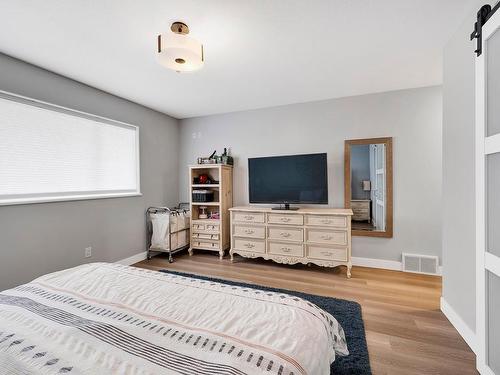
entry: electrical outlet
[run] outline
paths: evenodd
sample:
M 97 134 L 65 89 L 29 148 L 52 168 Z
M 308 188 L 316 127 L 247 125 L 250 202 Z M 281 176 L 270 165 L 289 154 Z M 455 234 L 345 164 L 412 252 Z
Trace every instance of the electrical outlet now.
M 85 258 L 88 258 L 92 256 L 92 247 L 89 247 L 85 248 L 85 255 L 84 253 Z

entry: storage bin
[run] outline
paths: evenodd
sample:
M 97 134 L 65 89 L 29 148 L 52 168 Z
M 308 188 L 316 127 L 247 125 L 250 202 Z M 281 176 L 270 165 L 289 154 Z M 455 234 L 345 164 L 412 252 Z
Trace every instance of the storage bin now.
M 195 202 L 203 202 L 201 203 L 209 202 L 213 202 L 214 200 L 214 191 L 208 190 L 193 190 L 192 195 L 192 201 Z

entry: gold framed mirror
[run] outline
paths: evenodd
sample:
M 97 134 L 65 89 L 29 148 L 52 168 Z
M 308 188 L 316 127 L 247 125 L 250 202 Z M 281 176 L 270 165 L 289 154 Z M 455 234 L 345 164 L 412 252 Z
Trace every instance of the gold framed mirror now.
M 344 196 L 345 208 L 353 209 L 352 226 L 352 235 L 360 236 L 383 237 L 389 238 L 393 236 L 393 166 L 392 137 L 345 140 L 344 159 Z

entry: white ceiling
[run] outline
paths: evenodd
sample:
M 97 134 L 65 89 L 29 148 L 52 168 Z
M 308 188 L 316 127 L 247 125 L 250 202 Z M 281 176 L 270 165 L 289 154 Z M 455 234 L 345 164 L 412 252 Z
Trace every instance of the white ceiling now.
M 179 118 L 205 115 L 407 88 L 441 84 L 442 48 L 472 8 L 473 0 L 190 0 L 0 0 L 0 51 L 58 73 Z M 178 74 L 156 63 L 156 35 L 168 30 L 172 21 L 181 20 L 190 25 L 191 35 L 204 43 L 206 63 L 202 71 Z

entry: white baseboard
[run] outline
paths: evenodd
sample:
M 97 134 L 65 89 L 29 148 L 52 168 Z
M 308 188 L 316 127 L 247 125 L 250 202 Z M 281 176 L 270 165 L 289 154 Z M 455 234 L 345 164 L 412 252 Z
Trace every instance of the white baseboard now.
M 352 264 L 355 266 L 360 266 L 374 268 L 393 270 L 402 271 L 402 262 L 387 260 L 371 258 L 356 257 L 352 257 Z M 123 265 L 131 265 L 146 259 L 147 257 L 147 251 L 144 251 L 124 259 L 114 262 Z
M 131 265 L 146 259 L 147 257 L 147 251 L 144 251 L 129 257 L 115 262 L 116 263 L 124 265 Z
M 476 335 L 474 331 L 468 326 L 456 312 L 446 301 L 442 296 L 440 302 L 441 310 L 446 317 L 466 342 L 474 353 L 476 353 L 477 344 Z
M 352 257 L 352 265 L 359 266 L 392 270 L 402 271 L 402 263 L 397 261 L 379 259 L 371 258 L 356 257 Z
M 402 262 L 389 260 L 378 259 L 372 258 L 356 257 L 352 257 L 352 263 L 354 266 L 358 266 L 374 268 L 402 271 L 403 269 Z M 442 266 L 438 266 L 438 275 L 442 275 Z

